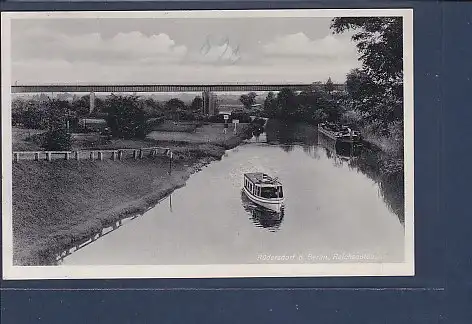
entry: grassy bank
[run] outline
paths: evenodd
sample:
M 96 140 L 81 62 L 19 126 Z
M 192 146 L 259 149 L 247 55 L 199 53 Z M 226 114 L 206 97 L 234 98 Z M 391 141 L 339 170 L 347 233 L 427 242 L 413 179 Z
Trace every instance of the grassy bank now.
M 32 137 L 36 136 L 45 132 L 44 130 L 29 129 L 25 129 L 16 127 L 12 127 L 12 147 L 14 151 L 32 151 L 43 150 L 38 143 L 32 140 L 31 141 Z
M 215 135 L 220 131 L 220 125 L 210 126 L 202 134 L 208 135 L 199 141 L 182 137 L 179 142 L 163 133 L 153 144 L 169 144 L 175 153 L 172 172 L 169 176 L 169 159 L 165 157 L 146 158 L 141 160 L 103 161 L 74 160 L 40 161 L 23 161 L 13 164 L 13 229 L 14 263 L 20 265 L 45 265 L 54 263 L 55 255 L 84 241 L 99 233 L 104 228 L 111 226 L 119 220 L 145 211 L 174 190 L 184 185 L 191 174 L 200 170 L 202 166 L 222 157 L 226 149 L 239 145 L 250 133 L 250 127 L 241 127 L 237 134 L 228 133 L 224 138 Z M 118 140 L 99 145 L 113 148 L 149 146 L 149 139 L 144 141 L 124 141 Z

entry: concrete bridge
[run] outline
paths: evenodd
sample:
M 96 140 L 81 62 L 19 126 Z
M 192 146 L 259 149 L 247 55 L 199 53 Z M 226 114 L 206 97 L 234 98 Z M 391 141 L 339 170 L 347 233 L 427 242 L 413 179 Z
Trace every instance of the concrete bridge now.
M 213 115 L 216 109 L 216 92 L 273 91 L 279 91 L 286 88 L 296 91 L 306 91 L 323 85 L 318 83 L 276 83 L 272 84 L 256 83 L 220 83 L 218 84 L 149 84 L 133 85 L 129 84 L 101 85 L 96 84 L 82 85 L 72 84 L 22 85 L 16 84 L 11 86 L 11 93 L 17 94 L 20 93 L 66 93 L 81 92 L 90 93 L 90 111 L 93 111 L 95 100 L 94 92 L 114 93 L 133 92 L 139 93 L 178 92 L 202 92 L 204 114 Z M 345 84 L 335 84 L 335 90 L 344 90 Z

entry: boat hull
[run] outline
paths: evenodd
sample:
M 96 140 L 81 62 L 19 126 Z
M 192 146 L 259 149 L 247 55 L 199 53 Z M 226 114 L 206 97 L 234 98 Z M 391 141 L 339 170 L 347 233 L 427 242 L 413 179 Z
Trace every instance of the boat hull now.
M 361 140 L 360 136 L 340 136 L 335 133 L 335 132 L 327 130 L 324 128 L 320 126 L 318 126 L 318 132 L 322 134 L 335 141 L 340 143 L 353 144 L 360 144 Z
M 266 199 L 252 195 L 246 188 L 242 188 L 247 197 L 253 202 L 263 207 L 276 212 L 280 212 L 282 209 L 284 203 L 284 199 L 283 198 L 279 199 Z

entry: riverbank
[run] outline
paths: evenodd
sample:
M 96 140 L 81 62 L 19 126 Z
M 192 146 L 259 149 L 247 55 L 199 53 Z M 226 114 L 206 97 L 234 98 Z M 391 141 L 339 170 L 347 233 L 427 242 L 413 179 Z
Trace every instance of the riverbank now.
M 175 141 L 171 138 L 162 137 L 158 140 L 153 140 L 154 145 L 170 144 L 174 154 L 172 173 L 169 175 L 169 157 L 147 157 L 141 160 L 103 161 L 74 160 L 40 161 L 23 161 L 13 164 L 13 245 L 14 264 L 19 265 L 48 265 L 54 263 L 56 255 L 100 233 L 102 229 L 112 225 L 121 219 L 143 213 L 177 188 L 183 187 L 189 177 L 209 163 L 221 158 L 227 149 L 235 147 L 250 135 L 250 127 L 244 124 L 236 134 L 229 133 L 220 140 L 209 140 L 210 136 L 199 142 Z M 149 140 L 143 141 L 121 141 L 105 143 L 99 146 L 111 146 L 116 147 L 149 144 Z M 212 134 L 218 134 L 222 125 L 209 125 Z
M 403 142 L 395 138 L 389 138 L 380 136 L 374 133 L 363 132 L 364 142 L 364 147 L 376 154 L 362 154 L 356 162 L 357 168 L 370 178 L 378 183 L 380 188 L 380 192 L 389 207 L 398 217 L 403 225 L 405 220 L 404 179 L 404 165 Z

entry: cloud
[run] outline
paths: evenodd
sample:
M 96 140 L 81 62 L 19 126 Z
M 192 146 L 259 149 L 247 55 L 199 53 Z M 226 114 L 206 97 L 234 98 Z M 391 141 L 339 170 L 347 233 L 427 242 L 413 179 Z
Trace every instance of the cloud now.
M 311 82 L 331 78 L 336 82 L 344 82 L 347 71 L 358 66 L 354 45 L 348 41 L 329 35 L 323 38 L 312 40 L 303 33 L 298 33 L 277 37 L 266 43 L 255 41 L 251 47 L 241 40 L 241 51 L 238 43 L 231 43 L 224 39 L 205 42 L 203 47 L 187 47 L 185 43 L 177 43 L 170 34 L 158 33 L 146 35 L 138 31 L 116 33 L 106 39 L 101 33 L 65 34 L 59 31 L 37 28 L 15 33 L 12 42 L 12 80 L 21 83 L 180 83 L 193 82 L 198 83 L 215 82 Z
M 182 45 L 177 45 L 168 35 L 163 33 L 148 36 L 138 32 L 119 33 L 111 38 L 105 39 L 98 33 L 92 33 L 77 35 L 65 35 L 60 33 L 56 33 L 42 29 L 28 30 L 20 39 L 13 43 L 13 61 L 17 60 L 39 58 L 52 58 L 63 59 L 71 62 L 84 61 L 100 61 L 104 62 L 129 60 L 134 59 L 138 60 L 171 61 L 175 61 L 181 59 L 187 52 L 187 48 Z
M 337 38 L 331 35 L 328 35 L 320 39 L 312 40 L 306 36 L 303 32 L 299 32 L 299 33 L 281 36 L 277 36 L 273 41 L 268 43 L 263 46 L 263 53 L 268 56 L 295 57 L 336 59 L 344 57 L 355 57 L 356 49 L 352 43 L 346 40 Z

